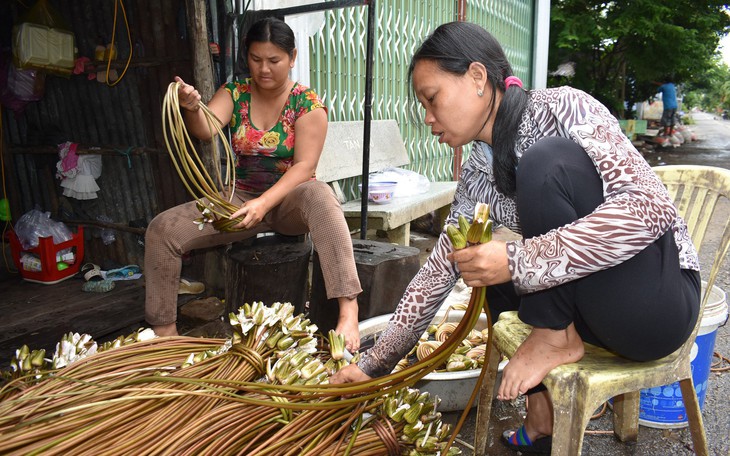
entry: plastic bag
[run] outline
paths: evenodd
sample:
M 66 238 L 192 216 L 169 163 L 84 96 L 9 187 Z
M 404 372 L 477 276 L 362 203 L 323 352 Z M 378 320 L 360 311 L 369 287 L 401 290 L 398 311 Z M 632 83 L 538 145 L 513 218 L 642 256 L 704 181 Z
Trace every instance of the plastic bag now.
M 8 72 L 7 86 L 12 95 L 23 101 L 37 101 L 43 98 L 45 90 L 45 74 L 37 70 L 26 70 L 18 69 L 13 65 L 9 65 Z
M 73 239 L 73 234 L 69 228 L 61 222 L 51 220 L 49 212 L 42 212 L 36 209 L 33 209 L 22 216 L 14 226 L 14 230 L 23 248 L 27 250 L 37 247 L 39 243 L 38 239 L 42 237 L 53 237 L 54 245 Z
M 398 183 L 394 192 L 393 197 L 399 197 L 410 196 L 422 193 L 426 193 L 429 189 L 430 183 L 427 177 L 413 171 L 402 168 L 389 167 L 379 172 L 370 174 L 369 179 L 370 183 L 389 181 Z
M 114 230 L 107 228 L 101 228 L 101 238 L 104 245 L 109 245 L 116 240 Z M 113 220 L 107 216 L 102 214 L 97 216 L 96 219 L 101 222 L 108 223 L 113 223 Z

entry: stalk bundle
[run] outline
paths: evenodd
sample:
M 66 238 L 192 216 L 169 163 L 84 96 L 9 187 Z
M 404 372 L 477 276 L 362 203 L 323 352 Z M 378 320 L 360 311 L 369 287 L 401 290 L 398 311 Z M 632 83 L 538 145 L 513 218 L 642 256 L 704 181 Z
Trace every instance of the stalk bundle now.
M 144 340 L 101 350 L 61 368 L 35 369 L 8 381 L 0 391 L 0 454 L 50 454 L 101 455 L 105 454 L 258 455 L 307 455 L 460 454 L 459 449 L 445 447 L 452 428 L 441 423 L 437 399 L 407 387 L 428 372 L 429 366 L 448 355 L 447 351 L 407 371 L 360 384 L 332 385 L 326 383 L 333 360 L 317 348 L 316 327 L 301 316 L 292 315 L 293 306 L 279 303 L 270 308 L 258 303 L 246 305 L 230 319 L 239 331 L 231 340 L 178 337 Z M 468 331 L 466 319 L 460 324 Z
M 221 138 L 224 146 L 226 162 L 226 175 L 224 181 L 218 168 L 214 179 L 206 169 L 185 126 L 184 120 L 180 111 L 178 99 L 179 82 L 174 82 L 169 85 L 163 101 L 162 112 L 162 125 L 165 144 L 174 166 L 187 190 L 197 202 L 202 215 L 196 222 L 200 225 L 211 222 L 218 231 L 235 231 L 234 225 L 241 220 L 229 218 L 239 208 L 231 203 L 234 192 L 235 180 L 235 157 L 221 128 L 221 122 L 207 107 L 204 103 L 200 102 L 199 107 L 207 121 L 210 131 L 217 133 L 217 138 Z M 220 155 L 215 135 L 213 141 L 216 156 Z

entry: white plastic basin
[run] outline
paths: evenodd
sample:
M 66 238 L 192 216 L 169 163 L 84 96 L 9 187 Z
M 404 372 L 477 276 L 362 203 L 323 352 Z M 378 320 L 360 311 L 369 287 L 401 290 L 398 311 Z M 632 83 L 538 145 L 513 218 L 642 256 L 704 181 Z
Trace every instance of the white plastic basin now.
M 464 410 L 480 374 L 480 368 L 462 371 L 450 372 L 432 372 L 426 375 L 423 379 L 416 383 L 415 387 L 422 391 L 426 391 L 433 395 L 439 396 L 441 402 L 438 408 L 441 411 L 455 411 Z M 379 335 L 387 326 L 392 314 L 386 314 L 363 321 L 359 325 L 361 339 L 371 338 L 375 335 Z M 448 314 L 447 322 L 460 322 L 464 315 L 464 311 L 451 310 Z M 482 314 L 476 324 L 474 329 L 481 330 L 487 327 L 486 315 Z M 441 309 L 434 319 L 434 323 L 439 323 L 447 312 Z M 475 400 L 472 406 L 477 405 Z

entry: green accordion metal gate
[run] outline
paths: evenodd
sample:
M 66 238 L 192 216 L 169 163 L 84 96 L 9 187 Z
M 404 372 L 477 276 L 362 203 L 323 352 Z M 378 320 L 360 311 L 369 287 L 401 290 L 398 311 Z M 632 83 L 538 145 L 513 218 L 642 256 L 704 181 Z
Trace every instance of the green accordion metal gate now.
M 426 176 L 433 181 L 453 180 L 453 150 L 446 145 L 440 145 L 422 122 L 422 110 L 411 99 L 406 78 L 410 58 L 424 38 L 440 24 L 457 19 L 458 1 L 398 0 L 381 0 L 376 3 L 374 45 L 372 119 L 394 119 L 398 122 L 410 159 L 409 168 Z M 310 39 L 310 81 L 324 100 L 330 111 L 330 121 L 362 120 L 365 89 L 365 72 L 367 17 L 367 7 L 326 10 L 323 28 Z M 480 24 L 492 33 L 502 44 L 516 74 L 530 87 L 532 69 L 534 32 L 535 0 L 466 0 L 466 20 Z M 349 197 L 356 197 L 358 178 L 342 184 Z M 465 159 L 470 148 L 464 147 Z

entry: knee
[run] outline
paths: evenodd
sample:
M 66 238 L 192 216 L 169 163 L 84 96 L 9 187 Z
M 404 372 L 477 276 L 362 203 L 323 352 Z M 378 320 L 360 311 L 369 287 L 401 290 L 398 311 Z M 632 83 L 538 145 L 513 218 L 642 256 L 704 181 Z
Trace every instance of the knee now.
M 325 182 L 319 181 L 309 181 L 299 186 L 296 190 L 298 193 L 303 205 L 311 204 L 318 205 L 326 204 L 330 202 L 335 203 L 336 199 L 332 190 Z
M 594 163 L 582 147 L 570 139 L 561 137 L 546 137 L 538 141 L 526 150 L 519 162 L 517 169 L 517 180 L 518 188 L 529 189 L 540 189 L 542 185 L 557 182 L 562 182 L 561 186 L 567 181 L 574 181 L 579 175 L 595 180 L 599 179 Z
M 543 175 L 546 170 L 552 169 L 556 166 L 561 166 L 567 163 L 574 163 L 580 161 L 579 157 L 587 158 L 585 150 L 579 145 L 570 139 L 562 137 L 546 137 L 539 140 L 525 151 L 519 162 L 518 169 L 518 174 L 539 172 Z
M 149 245 L 154 242 L 159 242 L 165 240 L 169 235 L 171 226 L 174 224 L 173 217 L 168 211 L 164 211 L 153 218 L 153 219 L 149 224 L 145 231 L 145 243 Z

